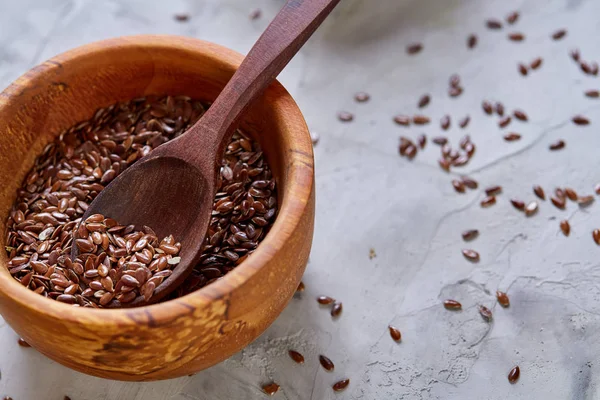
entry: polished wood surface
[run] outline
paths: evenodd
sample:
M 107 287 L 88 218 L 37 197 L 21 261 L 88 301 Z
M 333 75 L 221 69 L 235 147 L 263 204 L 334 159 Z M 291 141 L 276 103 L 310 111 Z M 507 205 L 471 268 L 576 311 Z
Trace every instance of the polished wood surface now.
M 232 355 L 258 336 L 275 320 L 292 296 L 304 271 L 311 246 L 314 220 L 314 183 L 312 145 L 305 121 L 294 101 L 280 84 L 274 82 L 254 103 L 245 116 L 240 126 L 259 140 L 278 185 L 279 213 L 274 226 L 253 255 L 223 278 L 196 292 L 173 301 L 138 308 L 115 310 L 93 310 L 77 308 L 44 298 L 23 287 L 8 274 L 6 254 L 0 251 L 0 311 L 7 322 L 36 349 L 64 365 L 89 374 L 119 380 L 155 380 L 187 375 L 208 367 Z M 58 56 L 30 70 L 0 94 L 0 178 L 3 184 L 0 190 L 0 227 L 5 230 L 7 217 L 18 187 L 43 147 L 59 133 L 77 122 L 90 118 L 97 108 L 148 94 L 186 95 L 212 102 L 222 90 L 244 58 L 240 54 L 216 45 L 194 39 L 172 36 L 135 36 L 108 40 L 80 47 Z

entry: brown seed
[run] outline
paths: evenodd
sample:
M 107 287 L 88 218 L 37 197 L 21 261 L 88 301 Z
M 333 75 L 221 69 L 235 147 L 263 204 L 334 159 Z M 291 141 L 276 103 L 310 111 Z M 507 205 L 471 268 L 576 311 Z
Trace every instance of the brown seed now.
M 513 114 L 516 119 L 523 121 L 528 121 L 528 117 L 525 112 L 524 112 L 521 110 L 517 110 L 513 111 Z
M 412 144 L 407 148 L 406 153 L 406 157 L 412 160 L 416 155 L 417 153 L 417 147 Z
M 528 73 L 528 69 L 524 64 L 520 63 L 518 65 L 518 71 L 519 71 L 521 75 L 526 76 Z
M 590 123 L 589 119 L 585 117 L 580 115 L 577 115 L 572 118 L 572 122 L 577 125 L 587 125 Z
M 585 96 L 591 98 L 599 98 L 600 96 L 600 91 L 598 90 L 589 90 L 585 92 Z
M 478 182 L 475 180 L 471 178 L 464 176 L 461 177 L 462 182 L 467 188 L 472 189 L 477 189 L 478 187 Z
M 508 377 L 508 381 L 512 384 L 516 383 L 520 376 L 520 370 L 519 366 L 516 366 L 509 372 Z
M 341 314 L 342 310 L 342 303 L 340 302 L 335 302 L 331 310 L 331 316 L 333 317 L 337 317 Z
M 255 20 L 261 17 L 262 13 L 260 9 L 255 9 L 249 14 L 249 18 L 252 20 Z
M 448 130 L 451 124 L 450 116 L 448 115 L 444 115 L 440 121 L 440 125 L 443 130 Z
M 461 128 L 465 128 L 469 123 L 470 122 L 470 118 L 468 115 L 459 121 L 459 125 Z
M 538 69 L 542 64 L 543 60 L 541 57 L 537 57 L 539 58 L 535 58 L 530 64 L 530 68 L 533 70 L 535 70 Z
M 450 168 L 450 162 L 444 158 L 442 158 L 438 160 L 438 163 L 439 165 L 444 171 L 449 172 Z
M 523 211 L 525 208 L 525 204 L 523 201 L 516 199 L 511 199 L 510 201 L 513 206 L 518 210 Z
M 502 187 L 498 185 L 494 185 L 494 186 L 487 187 L 485 190 L 486 195 L 489 196 L 495 196 L 501 193 L 502 193 Z
M 341 391 L 345 389 L 349 384 L 350 383 L 350 379 L 344 379 L 335 383 L 332 387 L 335 392 Z
M 507 23 L 512 25 L 513 24 L 518 20 L 519 16 L 519 12 L 517 11 L 513 11 L 507 15 L 506 19 Z
M 481 207 L 489 207 L 495 204 L 496 203 L 496 199 L 495 196 L 487 196 L 480 202 Z
M 549 145 L 549 149 L 553 151 L 559 150 L 564 148 L 566 144 L 563 140 L 560 139 L 554 142 Z
M 462 252 L 463 256 L 468 260 L 474 262 L 479 262 L 480 258 L 479 253 L 474 250 L 470 249 L 463 249 Z
M 323 305 L 327 305 L 331 304 L 336 300 L 332 298 L 327 296 L 319 296 L 317 299 L 318 303 Z
M 449 310 L 461 310 L 462 306 L 460 302 L 450 299 L 446 299 L 448 300 L 444 300 L 444 307 Z
M 584 207 L 588 206 L 592 203 L 594 202 L 594 197 L 591 195 L 586 195 L 584 196 L 580 196 L 577 201 L 579 205 L 579 206 Z
M 597 183 L 594 190 L 596 194 L 600 195 L 600 182 L 598 185 Z
M 510 116 L 506 116 L 502 118 L 498 121 L 499 128 L 503 128 L 509 125 L 511 121 L 511 117 Z
M 484 100 L 482 103 L 482 107 L 485 113 L 492 116 L 493 110 L 492 104 L 488 101 Z
M 264 385 L 262 388 L 265 393 L 271 396 L 275 395 L 279 389 L 280 387 L 278 384 L 274 383 L 269 383 L 271 384 Z
M 598 63 L 594 61 L 591 66 L 591 70 L 590 74 L 596 76 L 598 75 L 599 69 Z
M 423 108 L 427 106 L 430 102 L 431 99 L 429 95 L 428 94 L 424 94 L 426 95 L 421 96 L 418 102 L 418 108 Z
M 471 229 L 471 230 L 464 231 L 462 234 L 462 237 L 464 241 L 470 241 L 475 239 L 479 235 L 479 231 L 475 229 Z
M 448 89 L 448 93 L 450 97 L 456 97 L 462 94 L 463 90 L 462 87 L 458 86 L 453 86 Z
M 453 181 L 452 179 L 452 184 L 456 192 L 461 193 L 465 193 L 465 186 L 463 182 L 455 179 Z
M 396 328 L 390 325 L 388 327 L 390 335 L 394 341 L 398 342 L 401 341 L 401 332 Z
M 555 197 L 554 196 L 550 198 L 551 201 L 556 207 L 560 209 L 564 209 L 566 204 L 564 199 L 563 198 Z
M 399 125 L 404 126 L 409 126 L 410 124 L 410 117 L 403 115 L 398 115 L 394 117 L 394 122 Z
M 577 193 L 571 188 L 565 188 L 564 191 L 567 198 L 572 201 L 577 201 L 578 197 Z
M 509 298 L 507 294 L 501 291 L 497 291 L 496 294 L 497 299 L 499 304 L 503 307 L 505 308 L 510 306 L 510 303 Z
M 570 225 L 568 221 L 569 220 L 562 220 L 560 223 L 560 228 L 563 233 L 565 236 L 569 236 L 570 232 Z
M 526 216 L 531 216 L 535 214 L 538 210 L 538 203 L 535 201 L 531 201 L 533 202 L 528 203 L 524 210 Z
M 319 355 L 319 361 L 323 368 L 328 371 L 333 371 L 334 369 L 334 363 L 327 357 L 323 355 Z
M 353 120 L 354 119 L 354 115 L 351 113 L 345 111 L 342 111 L 338 112 L 338 119 L 343 122 L 349 122 Z
M 301 281 L 298 286 L 296 290 L 296 292 L 304 292 L 305 290 L 305 284 Z
M 542 187 L 538 185 L 536 185 L 533 187 L 533 191 L 536 196 L 542 200 L 545 200 L 545 193 Z
M 599 245 L 600 245 L 600 231 L 599 229 L 595 229 L 593 232 L 593 238 L 596 244 Z
M 488 19 L 486 22 L 486 24 L 487 28 L 495 30 L 501 29 L 502 27 L 502 22 L 496 19 Z
M 559 40 L 563 38 L 566 34 L 568 32 L 564 29 L 562 29 L 555 31 L 552 35 L 552 39 L 555 40 Z
M 434 137 L 432 140 L 433 143 L 439 145 L 443 146 L 444 145 L 448 142 L 448 139 L 445 137 Z
M 482 317 L 486 322 L 490 322 L 492 319 L 492 314 L 491 310 L 486 307 L 482 305 L 480 305 L 479 308 L 479 312 Z
M 423 47 L 424 46 L 420 43 L 414 43 L 407 46 L 406 50 L 409 55 L 413 55 L 418 53 L 422 51 Z
M 525 38 L 524 34 L 523 34 L 519 32 L 513 32 L 508 35 L 509 40 L 519 42 L 524 40 Z
M 587 62 L 583 61 L 580 62 L 580 67 L 582 71 L 586 74 L 591 75 L 592 73 L 592 67 Z
M 577 62 L 580 60 L 580 54 L 579 50 L 575 48 L 570 51 L 570 55 L 573 60 Z
M 367 102 L 369 99 L 370 101 L 370 96 L 368 93 L 364 92 L 359 92 L 354 95 L 355 102 L 356 101 L 361 103 L 363 102 Z
M 478 40 L 476 35 L 474 34 L 470 34 L 467 38 L 467 47 L 470 49 L 474 49 L 472 48 L 476 47 L 477 43 Z
M 425 134 L 421 134 L 417 139 L 417 141 L 419 148 L 423 149 L 425 146 L 427 142 L 427 138 Z
M 505 139 L 504 140 L 509 142 L 516 141 L 521 139 L 521 135 L 517 133 L 513 132 L 512 132 L 505 134 L 503 138 Z
M 289 355 L 295 362 L 299 364 L 303 364 L 304 362 L 304 356 L 300 353 L 294 350 L 289 350 Z
M 177 14 L 173 17 L 175 17 L 176 21 L 181 22 L 185 22 L 189 20 L 190 16 L 187 14 Z
M 500 102 L 496 102 L 494 106 L 494 110 L 499 116 L 503 116 L 505 110 L 503 104 Z
M 421 115 L 414 115 L 412 119 L 412 122 L 416 125 L 424 125 L 429 123 L 430 121 L 430 120 L 427 116 Z
M 19 338 L 18 341 L 18 345 L 22 347 L 31 347 L 31 345 L 28 345 L 30 344 L 26 342 L 23 338 Z

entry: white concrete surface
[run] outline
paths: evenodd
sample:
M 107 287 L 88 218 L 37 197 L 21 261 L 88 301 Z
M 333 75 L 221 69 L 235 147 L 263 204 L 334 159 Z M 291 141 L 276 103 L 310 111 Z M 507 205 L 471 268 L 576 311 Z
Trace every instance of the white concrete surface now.
M 600 204 L 581 210 L 571 202 L 563 212 L 542 201 L 538 215 L 527 219 L 510 206 L 509 197 L 533 200 L 532 184 L 541 184 L 548 192 L 560 184 L 588 194 L 600 180 L 598 165 L 600 102 L 584 98 L 583 90 L 600 87 L 600 79 L 584 76 L 567 56 L 570 48 L 578 46 L 587 60 L 599 59 L 600 2 L 593 0 L 344 0 L 334 15 L 280 77 L 298 101 L 311 128 L 322 136 L 316 150 L 318 197 L 315 242 L 304 281 L 308 290 L 292 302 L 273 326 L 252 345 L 221 364 L 191 377 L 143 384 L 108 381 L 76 373 L 16 344 L 17 336 L 4 322 L 0 330 L 0 394 L 22 399 L 61 399 L 67 394 L 74 400 L 127 399 L 217 400 L 266 398 L 259 388 L 272 379 L 281 385 L 278 399 L 599 399 L 600 318 L 600 248 L 592 241 L 591 230 L 599 228 Z M 246 52 L 277 10 L 283 0 L 122 0 L 104 1 L 82 0 L 5 0 L 0 3 L 0 83 L 5 86 L 35 64 L 72 47 L 103 38 L 136 33 L 174 33 L 206 39 Z M 449 181 L 458 174 L 445 174 L 435 164 L 440 150 L 431 144 L 411 162 L 397 156 L 398 136 L 427 133 L 430 138 L 440 132 L 437 120 L 446 112 L 454 118 L 448 135 L 454 143 L 467 131 L 479 147 L 471 163 L 462 170 L 484 185 L 501 184 L 505 188 L 495 207 L 480 209 L 481 190 L 456 195 Z M 505 143 L 494 119 L 483 115 L 479 104 L 483 98 L 502 101 L 508 110 L 521 107 L 529 113 L 530 123 L 512 123 L 508 129 L 524 134 L 521 142 Z M 423 111 L 436 122 L 420 129 L 395 127 L 390 118 L 396 113 L 414 114 L 418 97 L 428 91 L 433 102 Z M 463 259 L 461 230 L 478 227 L 482 235 L 470 245 L 482 254 L 477 265 Z M 495 33 L 484 28 L 485 18 L 502 17 L 515 8 L 522 13 L 516 26 Z M 344 301 L 343 315 L 335 322 L 313 299 L 323 293 Z M 516 73 L 516 61 L 529 61 L 538 56 L 545 58 L 542 67 L 525 79 Z M 448 76 L 459 72 L 466 92 L 455 100 L 446 95 Z M 507 290 L 513 303 L 509 309 L 499 308 L 493 295 L 496 289 Z M 317 362 L 319 353 L 327 354 L 337 365 L 334 373 L 326 373 Z M 463 302 L 462 312 L 447 312 L 440 303 L 447 297 Z M 476 310 L 480 302 L 494 310 L 494 323 L 485 323 Z M 405 45 L 422 40 L 426 49 L 416 57 L 405 55 Z M 403 343 L 394 344 L 386 331 L 389 322 L 402 329 Z M 306 364 L 296 366 L 286 354 L 290 346 L 305 354 Z M 344 376 L 352 380 L 346 392 L 334 394 L 330 385 Z M 577 112 L 593 119 L 589 127 L 576 127 L 568 121 Z M 523 44 L 506 41 L 508 30 L 520 30 L 528 36 Z M 342 109 L 356 113 L 355 122 L 341 124 L 334 115 Z M 507 372 L 518 363 L 522 376 L 515 386 L 507 383 Z M 363 89 L 373 96 L 367 104 L 355 104 L 351 95 Z M 479 35 L 479 47 L 468 52 L 464 42 L 471 31 Z M 561 26 L 570 29 L 565 40 L 552 42 L 548 36 Z M 559 232 L 558 221 L 568 217 L 573 231 L 567 239 Z M 568 146 L 560 152 L 548 152 L 548 143 L 564 138 Z M 457 118 L 470 113 L 472 122 L 464 132 L 456 127 Z M 247 16 L 255 7 L 263 9 L 263 18 L 251 22 Z M 190 12 L 189 23 L 174 22 L 175 12 Z M 370 247 L 376 248 L 377 258 L 369 260 Z

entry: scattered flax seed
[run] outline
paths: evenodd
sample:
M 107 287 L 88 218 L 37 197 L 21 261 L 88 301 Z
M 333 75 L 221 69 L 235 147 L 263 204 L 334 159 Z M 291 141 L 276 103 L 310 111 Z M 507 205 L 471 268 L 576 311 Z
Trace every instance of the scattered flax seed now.
M 450 168 L 450 162 L 444 158 L 438 159 L 438 161 L 439 166 L 444 170 L 444 171 L 449 172 Z
M 503 307 L 506 308 L 510 306 L 510 303 L 508 295 L 504 292 L 500 291 L 497 291 L 496 294 L 497 299 L 499 304 Z
M 430 102 L 431 98 L 430 95 L 426 94 L 419 99 L 418 104 L 418 108 L 423 108 L 427 106 Z
M 315 131 L 311 131 L 310 133 L 311 139 L 313 146 L 316 146 L 318 143 L 320 139 L 320 135 L 316 132 Z
M 409 148 L 409 147 L 413 145 L 412 141 L 408 138 L 403 136 L 400 137 L 399 151 L 400 155 L 404 156 Z
M 449 115 L 445 115 L 441 118 L 440 123 L 440 125 L 443 130 L 447 130 L 449 129 L 451 124 L 451 120 Z
M 331 316 L 333 317 L 337 317 L 341 314 L 342 310 L 343 307 L 341 302 L 335 302 L 331 310 Z
M 511 117 L 509 116 L 505 116 L 498 121 L 498 125 L 500 128 L 504 128 L 509 125 L 511 121 Z
M 590 123 L 589 119 L 581 115 L 577 115 L 572 118 L 572 122 L 577 125 L 587 125 Z
M 486 25 L 488 29 L 497 30 L 502 28 L 502 22 L 496 19 L 489 19 L 486 21 Z
M 271 396 L 275 395 L 279 389 L 280 387 L 278 384 L 274 383 L 269 383 L 271 384 L 264 385 L 262 388 L 265 393 Z
M 570 55 L 573 60 L 577 62 L 579 62 L 580 58 L 580 52 L 577 48 L 570 50 Z
M 474 250 L 470 249 L 463 249 L 462 252 L 463 256 L 468 260 L 474 262 L 479 262 L 480 258 L 480 257 L 479 253 Z
M 594 229 L 592 233 L 593 238 L 594 242 L 598 245 L 600 245 L 600 230 L 598 229 Z
M 554 142 L 549 145 L 549 149 L 553 151 L 559 150 L 564 148 L 566 144 L 563 140 L 560 139 Z
M 565 209 L 566 204 L 564 199 L 562 198 L 553 196 L 550 199 L 553 204 L 554 205 L 558 208 L 561 209 Z
M 511 199 L 510 201 L 513 206 L 518 210 L 523 211 L 525 208 L 525 204 L 523 201 L 516 199 Z
M 502 103 L 500 102 L 496 102 L 494 108 L 495 112 L 500 116 L 504 116 L 504 113 L 505 109 Z
M 564 29 L 562 29 L 555 31 L 552 35 L 552 39 L 555 40 L 559 40 L 563 38 L 564 38 L 567 33 L 568 32 Z
M 187 22 L 190 18 L 191 17 L 187 14 L 176 14 L 174 17 L 176 21 L 181 22 Z
M 294 350 L 289 350 L 289 355 L 292 359 L 294 361 L 299 364 L 303 364 L 305 360 L 304 361 L 304 356 L 300 353 Z
M 583 207 L 587 207 L 588 206 L 592 203 L 594 202 L 594 197 L 591 195 L 586 195 L 584 196 L 580 196 L 577 201 L 579 206 Z
M 598 185 L 597 183 L 594 189 L 595 193 L 598 195 L 600 195 L 600 182 Z
M 599 67 L 597 62 L 596 64 L 595 60 L 593 63 L 592 61 L 591 71 L 591 75 L 597 76 L 599 71 Z
M 452 179 L 452 184 L 456 192 L 461 193 L 465 193 L 465 186 L 463 182 L 459 180 L 454 179 L 453 181 Z
M 390 325 L 388 327 L 390 334 L 390 335 L 394 341 L 399 342 L 401 341 L 401 331 L 396 328 Z
M 542 187 L 538 185 L 536 185 L 533 187 L 533 191 L 536 196 L 542 200 L 545 200 L 545 193 Z
M 482 103 L 482 108 L 486 114 L 491 115 L 492 115 L 493 111 L 493 109 L 492 105 L 489 101 L 485 100 Z
M 452 87 L 456 87 L 460 86 L 460 76 L 457 74 L 452 74 L 449 79 L 449 85 Z
M 370 96 L 368 93 L 364 92 L 359 92 L 354 95 L 354 97 L 355 101 L 361 103 L 366 102 L 370 100 Z
M 598 90 L 589 90 L 585 92 L 585 96 L 589 98 L 599 98 L 600 96 L 600 91 Z
M 570 225 L 568 221 L 569 220 L 562 220 L 560 223 L 560 228 L 563 233 L 565 236 L 569 236 L 570 232 Z
M 578 196 L 575 190 L 571 188 L 565 188 L 564 190 L 565 194 L 569 200 L 573 201 L 577 201 L 578 197 Z
M 407 148 L 405 156 L 410 160 L 412 160 L 416 155 L 417 151 L 417 147 L 413 144 L 412 144 Z
M 519 71 L 521 75 L 526 76 L 528 73 L 528 69 L 524 64 L 520 63 L 518 65 L 518 71 Z
M 407 46 L 406 50 L 409 55 L 413 55 L 418 53 L 422 51 L 423 47 L 424 46 L 420 43 L 414 43 Z
M 539 58 L 535 58 L 530 64 L 530 68 L 533 70 L 537 70 L 542 64 L 543 60 L 541 57 L 537 57 Z
M 332 387 L 335 392 L 338 392 L 343 390 L 349 385 L 350 381 L 350 379 L 344 379 L 335 383 Z
M 319 355 L 319 361 L 323 368 L 327 371 L 333 371 L 334 369 L 334 363 L 327 357 L 323 355 Z
M 531 216 L 538 212 L 538 203 L 535 201 L 531 201 L 533 202 L 528 203 L 524 210 L 526 216 Z
M 495 196 L 501 193 L 502 191 L 502 187 L 498 185 L 494 185 L 496 186 L 491 186 L 485 189 L 485 192 L 487 196 Z
M 434 137 L 432 140 L 433 143 L 437 145 L 443 146 L 444 145 L 448 142 L 448 139 L 446 137 L 442 137 L 440 136 L 438 137 Z
M 479 312 L 482 317 L 486 322 L 490 322 L 492 319 L 492 314 L 491 310 L 486 307 L 482 305 L 480 305 L 479 308 Z
M 459 121 L 459 125 L 461 128 L 465 128 L 469 123 L 470 122 L 470 118 L 468 115 Z
M 449 310 L 461 310 L 462 306 L 460 302 L 450 299 L 448 299 L 444 301 L 444 307 Z
M 470 49 L 472 49 L 476 47 L 478 40 L 476 35 L 474 34 L 470 34 L 467 38 L 467 47 Z
M 512 25 L 513 24 L 518 20 L 520 15 L 518 11 L 513 11 L 507 15 L 506 19 L 507 23 Z
M 521 135 L 517 133 L 513 132 L 511 132 L 503 136 L 505 141 L 511 142 L 513 141 L 517 141 L 521 139 Z
M 467 188 L 472 189 L 477 189 L 478 187 L 478 182 L 475 180 L 471 178 L 464 176 L 462 176 L 461 179 L 462 182 Z
M 296 292 L 301 292 L 305 291 L 305 284 L 301 281 L 298 286 L 296 290 Z
M 369 251 L 369 259 L 371 259 L 371 260 L 377 256 L 374 248 L 370 248 Z
M 462 237 L 464 241 L 470 241 L 475 239 L 479 235 L 479 231 L 476 229 L 470 229 L 472 230 L 467 230 L 462 233 Z
M 249 14 L 249 18 L 252 20 L 255 20 L 261 17 L 262 13 L 263 12 L 259 9 L 255 9 Z
M 409 126 L 410 124 L 410 118 L 409 116 L 401 115 L 396 115 L 393 120 L 397 124 L 403 126 Z
M 580 67 L 581 69 L 584 73 L 589 75 L 592 74 L 592 68 L 587 62 L 583 61 L 580 62 Z
M 481 207 L 489 207 L 495 204 L 496 203 L 496 199 L 495 196 L 486 196 L 481 202 Z
M 412 122 L 416 125 L 424 125 L 429 123 L 430 121 L 429 117 L 422 115 L 414 115 L 412 119 Z
M 520 370 L 519 366 L 516 366 L 509 372 L 508 377 L 508 381 L 512 384 L 516 383 L 520 376 Z
M 328 296 L 320 296 L 316 298 L 319 304 L 326 305 L 332 304 L 336 300 Z
M 462 94 L 463 90 L 462 87 L 458 86 L 453 86 L 448 89 L 448 93 L 450 97 L 456 97 Z
M 353 120 L 354 119 L 354 115 L 351 113 L 345 111 L 342 111 L 338 112 L 338 119 L 343 122 L 349 122 Z
M 30 347 L 32 346 L 23 339 L 24 338 L 19 338 L 18 341 L 18 345 L 22 347 Z
M 523 41 L 525 38 L 524 34 L 523 34 L 519 32 L 513 32 L 508 35 L 509 40 L 519 42 Z
M 419 148 L 423 149 L 426 145 L 427 142 L 427 138 L 425 134 L 422 134 L 418 136 L 417 141 Z
M 514 110 L 513 113 L 514 117 L 519 120 L 522 121 L 528 121 L 528 117 L 526 113 L 524 111 L 520 110 Z

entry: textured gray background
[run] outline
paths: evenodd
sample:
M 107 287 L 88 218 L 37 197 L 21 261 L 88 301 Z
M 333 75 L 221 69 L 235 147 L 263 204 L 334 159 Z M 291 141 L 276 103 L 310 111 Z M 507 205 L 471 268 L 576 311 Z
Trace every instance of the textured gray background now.
M 0 334 L 0 394 L 20 399 L 60 399 L 67 393 L 73 400 L 126 399 L 216 400 L 265 398 L 259 387 L 273 379 L 283 387 L 275 399 L 600 399 L 598 373 L 600 293 L 599 247 L 592 241 L 590 232 L 600 225 L 598 203 L 583 211 L 571 202 L 563 212 L 543 201 L 537 215 L 527 219 L 508 203 L 510 197 L 532 200 L 531 185 L 542 184 L 548 191 L 560 184 L 588 194 L 600 179 L 597 169 L 600 138 L 598 131 L 600 101 L 583 98 L 584 89 L 600 88 L 600 79 L 584 76 L 568 57 L 568 49 L 579 46 L 585 59 L 600 58 L 600 2 L 595 0 L 343 0 L 341 6 L 283 73 L 280 79 L 296 98 L 310 126 L 322 136 L 316 150 L 318 196 L 315 241 L 305 278 L 306 292 L 293 300 L 273 326 L 253 344 L 227 361 L 194 376 L 162 382 L 138 384 L 103 380 L 76 373 L 16 344 L 17 336 L 3 321 Z M 72 47 L 103 38 L 138 33 L 175 33 L 206 39 L 246 52 L 283 2 L 279 0 L 117 1 L 65 0 L 0 1 L 0 83 L 5 86 L 35 64 Z M 447 113 L 453 116 L 454 127 L 447 133 L 455 145 L 464 132 L 456 128 L 456 120 L 469 112 L 473 118 L 467 130 L 479 147 L 473 161 L 463 170 L 485 185 L 502 184 L 505 188 L 496 206 L 480 209 L 481 190 L 456 195 L 450 184 L 451 177 L 436 166 L 439 149 L 431 144 L 411 162 L 397 156 L 398 137 L 426 132 L 430 138 L 439 133 L 438 118 Z M 519 143 L 505 143 L 494 119 L 482 115 L 481 99 L 501 100 L 508 109 L 522 108 L 529 113 L 530 123 L 512 123 L 509 128 L 525 136 Z M 415 113 L 417 97 L 431 92 L 433 102 L 424 112 L 436 122 L 422 129 L 396 127 L 390 120 L 395 113 Z M 521 11 L 521 20 L 512 28 L 528 35 L 524 44 L 506 41 L 507 29 L 496 33 L 483 28 L 486 17 L 502 17 L 515 8 Z M 471 264 L 461 256 L 461 230 L 478 227 L 482 234 L 471 246 L 481 252 L 481 263 Z M 335 322 L 313 299 L 323 293 L 344 301 L 344 315 Z M 516 61 L 529 61 L 538 56 L 545 57 L 542 68 L 523 80 L 516 71 Z M 449 99 L 446 93 L 448 76 L 455 72 L 461 75 L 465 92 L 459 99 Z M 498 287 L 509 292 L 512 307 L 501 310 L 492 295 Z M 317 363 L 317 354 L 325 353 L 336 362 L 335 373 L 326 373 Z M 403 50 L 411 41 L 424 41 L 425 51 L 416 57 L 408 57 Z M 594 122 L 588 127 L 574 127 L 568 120 L 576 113 L 587 114 Z M 477 304 L 485 304 L 494 311 L 494 322 L 487 325 L 477 313 Z M 462 301 L 463 312 L 447 312 L 440 304 L 447 297 Z M 402 329 L 404 342 L 395 345 L 386 331 L 390 322 Z M 346 376 L 352 381 L 345 393 L 333 394 L 330 384 Z M 341 108 L 356 113 L 355 122 L 342 125 L 334 116 Z M 303 352 L 307 360 L 303 366 L 295 365 L 286 354 L 289 347 Z M 505 375 L 517 363 L 521 368 L 521 379 L 515 386 L 508 383 Z M 480 45 L 473 51 L 466 50 L 465 39 L 470 32 L 479 33 Z M 569 27 L 568 36 L 561 42 L 550 41 L 549 34 L 560 27 Z M 368 90 L 373 100 L 357 105 L 351 97 L 357 90 Z M 558 221 L 567 217 L 573 226 L 570 238 L 559 233 Z M 549 153 L 547 144 L 560 138 L 567 140 L 566 150 Z M 172 20 L 175 12 L 190 12 L 191 21 L 183 24 Z M 263 18 L 251 22 L 247 15 L 256 7 L 263 9 Z M 369 261 L 369 247 L 374 247 L 378 257 Z

